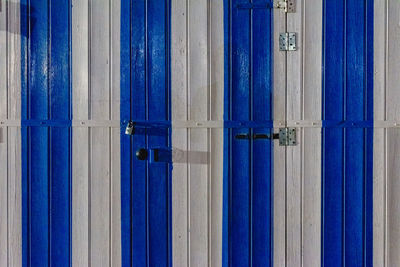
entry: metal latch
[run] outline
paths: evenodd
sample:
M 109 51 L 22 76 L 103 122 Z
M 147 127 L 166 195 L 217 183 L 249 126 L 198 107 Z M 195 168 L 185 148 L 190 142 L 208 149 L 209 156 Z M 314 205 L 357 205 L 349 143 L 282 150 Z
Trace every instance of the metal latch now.
M 279 131 L 279 145 L 282 146 L 296 146 L 297 143 L 296 128 L 280 128 Z
M 235 139 L 240 140 L 249 140 L 254 139 L 252 140 L 263 139 L 268 139 L 275 140 L 279 139 L 279 145 L 282 146 L 293 146 L 297 145 L 296 128 L 279 128 L 279 133 L 267 134 L 255 134 L 251 135 L 248 133 L 240 133 L 235 135 Z
M 285 33 L 280 33 L 279 40 L 279 47 L 280 51 L 295 51 L 297 50 L 296 33 L 292 32 L 287 32 Z
M 278 1 L 275 5 L 275 7 L 279 9 L 283 9 L 286 13 L 294 13 L 295 11 L 295 0 L 281 0 L 283 1 Z

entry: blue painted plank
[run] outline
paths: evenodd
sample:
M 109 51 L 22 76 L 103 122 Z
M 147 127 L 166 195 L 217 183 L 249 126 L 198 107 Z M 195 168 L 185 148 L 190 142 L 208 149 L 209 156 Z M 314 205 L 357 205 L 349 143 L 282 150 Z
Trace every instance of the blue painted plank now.
M 131 1 L 131 55 L 131 109 L 131 118 L 134 120 L 147 120 L 147 111 L 146 100 L 147 96 L 146 79 L 147 72 L 146 67 L 146 51 L 147 47 L 146 38 L 146 1 Z M 132 259 L 131 266 L 145 266 L 148 262 L 148 230 L 147 207 L 146 196 L 147 198 L 147 163 L 139 160 L 133 157 L 131 163 L 131 170 L 132 192 L 131 207 L 132 247 Z M 141 148 L 147 148 L 147 143 L 146 136 L 137 134 L 132 137 L 131 152 L 134 155 L 137 150 Z
M 232 131 L 224 126 L 223 139 L 224 140 L 223 147 L 223 199 L 222 208 L 223 206 L 222 215 L 222 266 L 227 267 L 229 264 L 228 260 L 229 260 L 230 247 L 229 242 L 229 229 L 230 225 L 229 221 L 230 211 L 230 187 L 229 189 L 230 181 L 230 152 Z M 231 120 L 230 105 L 230 101 L 231 81 L 230 76 L 231 62 L 230 58 L 231 52 L 231 15 L 230 8 L 231 0 L 223 0 L 224 41 L 224 108 L 223 115 L 224 121 Z
M 29 249 L 30 255 L 28 264 L 35 266 L 48 266 L 49 264 L 49 223 L 49 167 L 48 163 L 49 155 L 49 143 L 48 145 L 49 132 L 48 128 L 38 127 L 30 127 L 30 147 L 29 162 L 30 184 L 30 197 L 29 201 L 30 213 L 30 236 Z M 49 114 L 48 96 L 48 66 L 49 62 L 48 57 L 48 5 L 47 1 L 31 0 L 30 4 L 33 9 L 31 10 L 30 17 L 36 20 L 35 27 L 31 27 L 30 31 L 29 50 L 29 64 L 28 77 L 29 83 L 28 92 L 29 102 L 30 102 L 28 119 L 47 119 Z
M 365 210 L 364 223 L 364 249 L 365 247 L 364 255 L 365 259 L 364 266 L 369 267 L 373 267 L 373 137 L 374 129 L 367 129 L 365 141 L 366 149 L 366 166 L 365 170 L 366 174 L 365 189 L 365 204 L 364 206 Z M 374 96 L 374 61 L 373 63 L 374 55 L 374 0 L 367 0 L 365 5 L 366 23 L 365 32 L 366 47 L 365 51 L 366 55 L 366 66 L 365 64 L 366 72 L 366 102 L 367 106 L 366 111 L 366 120 L 374 120 Z
M 249 140 L 240 140 L 233 138 L 231 152 L 231 173 L 230 177 L 231 181 L 231 193 L 230 236 L 230 266 L 251 266 L 251 209 L 250 205 L 251 193 L 251 163 L 250 161 L 251 149 Z M 251 120 L 250 91 L 251 82 L 250 75 L 251 54 L 250 47 L 250 10 L 231 8 L 232 24 L 232 59 L 232 65 L 231 69 L 232 75 L 231 103 L 233 120 Z M 233 137 L 237 134 L 244 133 L 251 134 L 250 130 L 245 128 L 232 130 Z M 234 5 L 238 2 L 234 0 Z
M 253 151 L 253 202 L 252 213 L 253 234 L 253 266 L 272 266 L 272 224 L 272 196 L 273 192 L 272 183 L 272 151 L 271 140 L 266 139 L 254 140 Z M 254 89 L 253 98 L 253 117 L 254 121 L 261 121 L 272 120 L 272 32 L 271 28 L 272 14 L 270 9 L 258 9 L 253 11 L 253 77 L 253 85 Z M 270 128 L 256 128 L 253 133 L 268 134 L 272 133 Z
M 26 33 L 27 39 L 22 38 L 21 44 L 23 53 L 22 60 L 22 132 L 22 147 L 23 225 L 23 266 L 47 266 L 51 265 L 70 266 L 70 222 L 71 142 L 71 134 L 69 126 L 71 118 L 70 57 L 70 3 L 66 0 L 51 4 L 45 1 L 36 1 L 32 0 L 27 7 L 25 1 L 21 3 L 21 31 Z M 46 127 L 42 125 L 30 126 L 32 121 L 53 119 L 67 122 L 65 127 Z
M 22 266 L 27 267 L 29 258 L 29 233 L 30 229 L 29 225 L 30 219 L 30 215 L 28 202 L 30 189 L 28 161 L 29 136 L 29 131 L 27 127 L 21 127 L 21 174 L 22 212 L 21 217 L 22 231 L 22 235 L 21 239 L 22 243 Z M 28 13 L 28 4 L 27 0 L 20 0 L 21 46 L 21 119 L 28 119 L 28 97 L 27 93 L 28 83 L 27 75 L 29 62 L 28 59 L 28 39 L 29 33 L 28 20 L 29 22 Z
M 344 192 L 345 198 L 345 247 L 345 265 L 350 266 L 363 266 L 363 242 L 364 184 L 365 171 L 364 166 L 364 129 L 345 129 L 345 139 L 345 188 Z M 364 40 L 365 35 L 364 28 L 365 23 L 364 10 L 364 0 L 357 0 L 353 1 L 346 1 L 346 105 L 346 119 L 353 120 L 364 120 L 364 110 L 365 96 L 364 83 L 365 77 L 364 60 L 365 56 L 364 45 L 360 45 L 360 40 Z
M 147 51 L 147 65 L 148 115 L 147 119 L 152 120 L 162 120 L 169 121 L 169 116 L 170 88 L 168 82 L 168 53 L 167 49 L 168 35 L 168 1 L 148 0 L 147 12 L 148 16 L 147 23 L 148 44 Z M 149 256 L 149 266 L 169 266 L 169 218 L 169 182 L 170 184 L 169 165 L 166 163 L 157 163 L 148 167 L 148 188 L 147 194 L 148 200 Z M 152 147 L 169 147 L 168 129 L 161 130 L 158 134 L 148 134 L 148 144 Z
M 72 136 L 70 127 L 50 127 L 50 145 L 51 149 L 49 163 L 51 167 L 50 184 L 50 203 L 51 207 L 50 214 L 50 265 L 65 266 L 70 266 L 71 262 L 71 222 L 71 177 L 72 173 L 71 158 L 71 140 Z M 50 119 L 72 120 L 71 107 L 70 50 L 70 4 L 69 0 L 61 0 L 50 3 L 50 12 L 51 16 L 50 21 L 50 44 L 49 93 Z
M 324 120 L 330 121 L 341 120 L 353 122 L 367 123 L 365 128 L 346 126 L 342 129 L 324 128 L 323 133 L 323 225 L 323 266 L 372 266 L 372 188 L 373 132 L 373 74 L 373 36 L 373 1 L 336 1 L 326 0 L 324 4 L 324 101 Z
M 342 129 L 323 129 L 323 243 L 322 256 L 323 266 L 342 266 L 343 250 L 343 213 L 344 159 L 343 157 L 344 137 Z M 345 54 L 344 37 L 344 1 L 325 0 L 324 5 L 324 95 L 324 103 L 323 118 L 330 120 L 342 120 L 345 118 L 344 109 L 344 86 L 345 82 L 344 69 L 344 58 Z
M 150 166 L 148 161 L 140 161 L 134 155 L 137 150 L 141 148 L 150 149 L 154 147 L 169 147 L 170 140 L 168 127 L 150 126 L 136 129 L 136 134 L 132 137 L 128 137 L 121 131 L 121 158 L 122 178 L 121 182 L 122 218 L 122 260 L 124 266 L 171 266 L 171 251 L 170 236 L 171 232 L 170 213 L 170 169 L 167 163 L 157 163 Z M 121 118 L 126 121 L 130 119 L 134 121 L 156 121 L 163 125 L 170 124 L 169 117 L 169 89 L 169 1 L 161 2 L 153 0 L 133 0 L 122 2 L 121 33 L 121 101 L 125 104 L 121 106 Z
M 272 266 L 272 225 L 271 140 L 234 139 L 237 134 L 269 134 L 271 130 L 267 122 L 271 122 L 272 116 L 272 60 L 271 25 L 272 15 L 267 2 L 256 3 L 258 8 L 252 8 L 252 4 L 247 5 L 244 1 L 224 1 L 225 76 L 224 111 L 225 127 L 230 129 L 225 129 L 224 136 L 224 191 L 223 254 L 223 266 Z M 230 122 L 241 121 L 243 125 L 251 128 L 240 128 Z
M 131 146 L 131 137 L 126 135 L 125 134 L 125 129 L 121 126 L 121 146 L 120 144 L 121 152 L 121 234 L 121 260 L 122 266 L 130 266 L 131 264 L 132 239 L 131 216 L 131 199 L 132 195 L 131 174 L 131 169 L 130 162 L 132 161 Z M 126 12 L 121 12 L 121 28 L 120 39 L 121 45 L 120 54 L 121 52 L 120 65 L 120 116 L 122 122 L 125 122 L 131 118 L 131 86 L 130 82 L 131 78 L 131 46 L 130 42 L 131 38 L 131 2 L 126 0 L 121 2 L 121 10 Z

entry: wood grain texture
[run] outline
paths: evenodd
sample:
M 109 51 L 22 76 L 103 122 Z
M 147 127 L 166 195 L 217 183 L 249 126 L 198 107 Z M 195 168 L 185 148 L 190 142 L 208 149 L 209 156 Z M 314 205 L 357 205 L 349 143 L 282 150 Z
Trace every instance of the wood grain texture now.
M 273 249 L 274 266 L 285 266 L 286 262 L 286 148 L 280 146 L 274 141 L 273 156 L 273 170 L 274 168 L 273 177 L 273 221 L 274 219 L 273 228 L 273 238 L 274 242 Z M 274 40 L 273 45 L 274 49 L 273 54 L 273 104 L 273 120 L 282 122 L 286 120 L 286 53 L 279 51 L 279 46 L 277 45 L 279 41 L 279 32 L 286 32 L 286 15 L 280 10 L 275 9 L 273 15 L 274 20 L 273 25 Z M 285 127 L 284 123 L 277 127 Z M 273 130 L 277 132 L 278 128 Z
M 274 266 L 320 266 L 320 253 L 315 253 L 321 249 L 321 139 L 321 128 L 298 128 L 297 146 L 284 148 L 275 143 L 274 151 Z M 322 3 L 318 1 L 297 1 L 296 6 L 296 12 L 284 15 L 279 9 L 274 14 L 274 42 L 275 46 L 274 57 L 274 121 L 282 121 L 321 120 L 322 92 L 322 75 L 321 71 L 322 57 Z M 279 32 L 297 32 L 298 51 L 281 52 L 277 46 Z M 284 124 L 280 125 L 274 124 L 284 128 Z
M 0 127 L 1 134 L 0 147 L 0 257 L 0 266 L 22 266 L 22 252 L 21 197 L 21 127 Z M 2 12 L 0 12 L 0 120 L 4 121 L 9 120 L 20 120 L 21 116 L 21 49 L 21 37 L 19 33 L 20 19 L 20 14 L 19 1 L 15 0 L 2 3 Z
M 387 210 L 387 205 L 386 190 L 387 186 L 386 182 L 387 178 L 386 164 L 387 152 L 386 148 L 387 144 L 387 129 L 374 129 L 374 154 L 373 159 L 374 163 L 373 167 L 374 171 L 373 190 L 373 232 L 374 230 L 373 238 L 374 242 L 373 251 L 373 262 L 374 266 L 382 267 L 387 266 L 386 218 Z M 374 120 L 386 120 L 386 74 L 387 52 L 386 46 L 387 44 L 387 0 L 374 1 Z
M 73 128 L 72 165 L 73 172 L 72 179 L 72 260 L 73 266 L 89 266 L 89 249 L 90 245 L 89 234 L 90 211 L 89 192 L 89 180 L 91 176 L 89 170 L 90 166 L 89 149 L 89 128 Z M 89 22 L 88 18 L 89 12 L 89 1 L 72 0 L 72 65 L 73 115 L 74 119 L 78 119 L 85 120 L 89 119 L 89 45 Z
M 7 132 L 8 136 L 8 212 L 8 266 L 12 267 L 22 266 L 22 213 L 21 170 L 21 127 L 9 127 Z M 21 120 L 21 35 L 19 34 L 20 24 L 20 11 L 19 0 L 11 1 L 7 4 L 8 24 L 11 29 L 7 36 L 8 60 L 8 107 L 8 119 L 17 120 Z
M 188 31 L 189 37 L 188 48 L 189 54 L 188 69 L 189 75 L 188 88 L 189 92 L 188 99 L 189 120 L 209 120 L 208 102 L 209 88 L 209 79 L 208 56 L 209 48 L 208 44 L 209 40 L 208 35 L 208 1 L 190 0 L 188 8 Z M 208 266 L 208 200 L 209 196 L 208 187 L 208 164 L 191 164 L 191 159 L 189 155 L 189 200 L 190 210 L 189 214 L 190 240 L 189 254 L 190 252 L 189 266 Z M 189 129 L 189 152 L 208 152 L 208 129 Z
M 73 128 L 73 230 L 72 255 L 74 266 L 121 266 L 121 260 L 120 165 L 120 129 L 108 127 L 86 127 L 82 126 Z M 72 15 L 73 97 L 73 109 L 74 119 L 81 120 L 120 120 L 120 33 L 120 1 L 89 1 L 73 1 Z
M 171 76 L 172 126 L 177 121 L 184 121 L 188 119 L 187 90 L 188 75 L 187 66 L 188 49 L 187 48 L 187 0 L 171 0 Z M 188 209 L 188 165 L 185 163 L 174 163 L 172 173 L 172 257 L 174 266 L 187 266 L 189 254 L 188 251 L 189 232 Z M 172 132 L 172 147 L 185 151 L 188 150 L 188 129 L 174 129 Z
M 210 213 L 210 228 L 209 232 L 211 243 L 209 246 L 209 266 L 217 267 L 222 265 L 222 234 L 223 206 L 222 202 L 223 198 L 223 136 L 224 132 L 223 129 L 214 129 L 209 131 L 210 135 L 209 147 L 210 155 L 210 179 L 209 183 L 210 201 L 209 205 Z M 209 24 L 210 48 L 210 89 L 209 99 L 210 105 L 210 119 L 216 121 L 222 121 L 224 108 L 224 37 L 223 32 L 224 28 L 223 19 L 223 1 L 217 0 L 210 0 L 210 20 Z
M 175 266 L 221 266 L 222 262 L 222 192 L 223 170 L 223 129 L 172 129 L 172 148 L 188 151 L 187 163 L 174 163 L 173 174 L 173 210 L 173 262 Z M 214 0 L 196 1 L 173 0 L 172 5 L 172 98 L 172 126 L 176 120 L 222 120 L 223 114 L 223 2 Z M 191 157 L 198 152 L 206 157 L 202 164 L 195 163 L 199 160 Z
M 321 137 L 321 129 L 298 128 L 298 133 L 297 146 L 287 148 L 287 209 L 287 266 L 320 266 L 320 253 L 314 253 L 321 250 Z M 287 13 L 287 32 L 297 32 L 298 52 L 287 52 L 287 120 L 320 120 L 322 107 L 322 75 L 321 71 L 322 57 L 322 1 L 297 1 L 296 6 L 296 13 Z
M 396 266 L 400 264 L 400 230 L 400 197 L 398 193 L 400 186 L 400 166 L 399 162 L 400 144 L 400 130 L 396 129 L 387 129 L 387 160 L 386 164 L 387 176 L 387 208 L 386 212 L 387 224 L 386 236 L 387 242 L 387 266 Z M 400 100 L 400 89 L 399 91 L 400 78 L 398 71 L 400 68 L 400 53 L 398 47 L 400 40 L 399 13 L 400 15 L 400 2 L 396 1 L 386 1 L 387 11 L 387 35 L 385 39 L 387 48 L 386 65 L 386 115 L 388 120 L 400 121 L 400 105 L 398 104 Z
M 6 132 L 7 132 L 7 127 L 0 127 L 0 133 L 1 137 L 0 144 L 0 217 L 5 219 L 0 220 L 0 265 L 7 266 L 8 262 L 8 204 L 7 200 L 8 196 L 8 161 L 7 144 L 8 140 Z M 0 29 L 5 29 L 4 31 L 0 31 L 0 119 L 4 120 L 7 119 L 7 112 L 8 100 L 7 95 L 8 91 L 7 84 L 7 72 L 8 68 L 7 63 L 8 58 L 7 55 L 7 21 L 6 12 L 0 12 Z

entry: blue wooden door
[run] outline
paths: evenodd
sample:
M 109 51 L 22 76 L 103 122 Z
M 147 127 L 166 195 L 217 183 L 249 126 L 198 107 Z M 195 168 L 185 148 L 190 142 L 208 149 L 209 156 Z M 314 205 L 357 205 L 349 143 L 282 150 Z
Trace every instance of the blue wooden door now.
M 250 1 L 231 0 L 227 2 L 225 10 L 226 44 L 226 71 L 229 75 L 226 80 L 225 97 L 225 120 L 232 123 L 233 127 L 226 128 L 225 140 L 227 147 L 224 157 L 227 162 L 226 176 L 228 181 L 227 201 L 228 232 L 224 240 L 227 245 L 227 252 L 224 257 L 224 263 L 228 266 L 271 266 L 272 262 L 272 200 L 271 165 L 272 153 L 271 130 L 272 108 L 272 62 L 271 58 L 272 50 L 272 35 L 271 28 L 272 12 L 268 2 L 254 3 Z
M 121 1 L 121 73 L 121 120 L 125 123 L 130 120 L 137 123 L 134 136 L 125 135 L 123 126 L 121 134 L 121 185 L 122 207 L 122 266 L 169 266 L 171 261 L 170 224 L 170 179 L 171 171 L 169 162 L 160 162 L 151 164 L 146 154 L 143 158 L 135 154 L 140 151 L 150 153 L 153 147 L 169 147 L 170 141 L 170 127 L 157 127 L 151 122 L 160 122 L 165 126 L 170 120 L 169 49 L 169 1 L 143 0 Z

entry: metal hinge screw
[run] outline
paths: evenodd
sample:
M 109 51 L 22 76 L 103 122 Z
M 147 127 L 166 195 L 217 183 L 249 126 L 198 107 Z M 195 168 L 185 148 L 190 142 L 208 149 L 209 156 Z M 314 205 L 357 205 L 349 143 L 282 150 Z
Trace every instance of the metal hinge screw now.
M 281 9 L 285 11 L 283 12 L 290 13 L 294 13 L 295 11 L 295 0 L 282 0 L 284 1 L 279 1 L 275 4 L 275 8 Z

